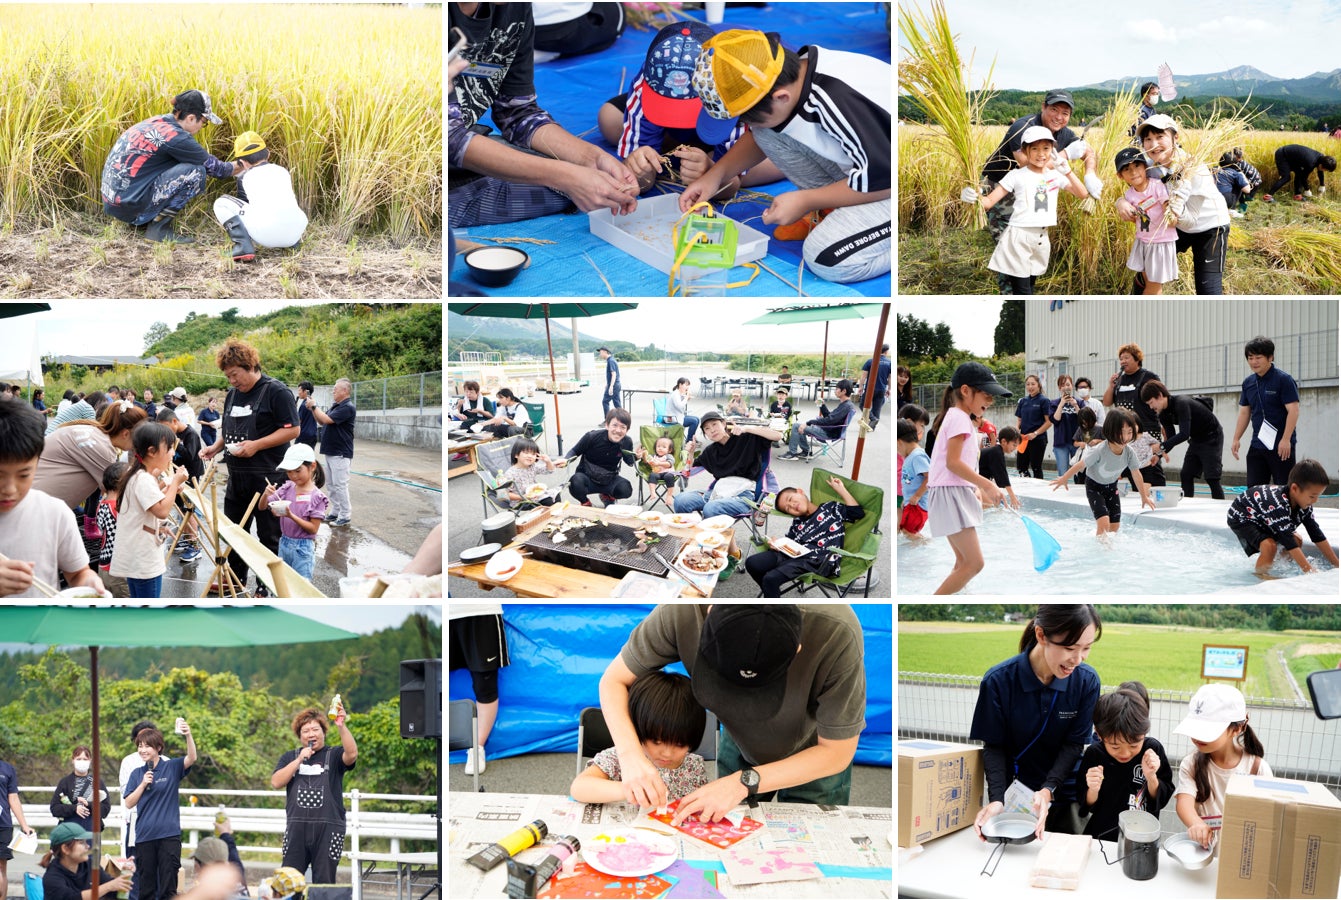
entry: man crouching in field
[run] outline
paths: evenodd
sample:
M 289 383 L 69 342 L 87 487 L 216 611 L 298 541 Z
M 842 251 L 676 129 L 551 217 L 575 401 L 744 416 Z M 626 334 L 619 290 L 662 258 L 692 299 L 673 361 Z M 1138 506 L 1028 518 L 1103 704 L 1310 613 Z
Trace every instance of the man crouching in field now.
M 254 260 L 256 246 L 279 248 L 296 248 L 308 223 L 308 218 L 298 204 L 289 171 L 283 167 L 269 161 L 270 152 L 260 134 L 254 131 L 246 131 L 236 138 L 234 148 L 237 170 L 238 196 L 225 195 L 215 200 L 214 214 L 233 240 L 232 255 L 235 262 Z
M 193 243 L 193 238 L 177 235 L 173 229 L 173 219 L 192 198 L 204 191 L 206 174 L 216 178 L 230 177 L 241 171 L 237 165 L 222 161 L 209 154 L 193 137 L 207 122 L 221 125 L 222 121 L 212 110 L 209 96 L 197 90 L 189 90 L 174 97 L 172 113 L 151 117 L 128 129 L 113 146 L 103 169 L 101 192 L 106 214 L 135 226 L 148 225 L 143 234 L 147 240 L 176 243 Z

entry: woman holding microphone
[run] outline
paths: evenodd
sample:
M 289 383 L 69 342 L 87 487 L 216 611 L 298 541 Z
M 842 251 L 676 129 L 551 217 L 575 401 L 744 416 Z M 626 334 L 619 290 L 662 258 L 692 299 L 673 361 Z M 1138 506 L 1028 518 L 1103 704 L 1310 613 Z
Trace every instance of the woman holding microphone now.
M 1101 634 L 1101 623 L 1094 605 L 1042 604 L 1021 635 L 1019 654 L 990 668 L 982 680 L 969 738 L 982 741 L 988 803 L 975 818 L 974 828 L 981 840 L 983 823 L 1016 804 L 1026 805 L 1038 820 L 1036 834 L 1041 838 L 1044 831 L 1069 832 L 1073 826 L 1070 816 L 1048 816 L 1053 801 L 1069 802 L 1075 799 L 1074 772 L 1091 734 L 1092 714 L 1100 693 L 1100 676 L 1083 662 Z

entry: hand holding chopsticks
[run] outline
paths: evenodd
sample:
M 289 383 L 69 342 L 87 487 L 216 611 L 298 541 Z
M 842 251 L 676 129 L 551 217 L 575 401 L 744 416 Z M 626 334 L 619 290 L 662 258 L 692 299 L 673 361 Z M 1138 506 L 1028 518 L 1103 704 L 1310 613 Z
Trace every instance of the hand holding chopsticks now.
M 9 585 L 3 592 L 5 596 L 25 592 L 30 585 L 45 597 L 55 597 L 60 592 L 31 573 L 32 564 L 11 559 L 0 552 L 0 564 L 7 563 L 11 564 L 0 571 L 0 586 Z M 23 576 L 27 577 L 28 585 L 22 585 Z

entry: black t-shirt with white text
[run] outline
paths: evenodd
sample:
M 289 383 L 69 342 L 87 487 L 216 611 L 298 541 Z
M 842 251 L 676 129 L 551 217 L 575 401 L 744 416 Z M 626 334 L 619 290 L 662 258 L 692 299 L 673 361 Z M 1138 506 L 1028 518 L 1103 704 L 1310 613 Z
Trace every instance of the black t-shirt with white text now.
M 225 444 L 262 439 L 281 429 L 293 426 L 297 417 L 292 393 L 283 383 L 267 375 L 262 375 L 249 391 L 244 392 L 236 388 L 230 389 L 226 397 L 220 427 Z M 277 446 L 264 449 L 245 459 L 229 455 L 228 464 L 230 473 L 241 472 L 256 474 L 273 475 L 290 445 L 286 442 Z

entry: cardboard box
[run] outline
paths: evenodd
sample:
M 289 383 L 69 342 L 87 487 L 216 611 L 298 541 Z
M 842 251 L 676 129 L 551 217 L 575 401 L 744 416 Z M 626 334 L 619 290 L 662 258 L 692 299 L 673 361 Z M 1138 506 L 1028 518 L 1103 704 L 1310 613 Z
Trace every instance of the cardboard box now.
M 907 740 L 898 744 L 898 843 L 900 847 L 911 847 L 970 826 L 981 808 L 983 773 L 980 747 L 929 740 Z
M 1224 819 L 1220 836 L 1216 898 L 1337 898 L 1338 882 L 1341 877 L 1341 803 L 1324 785 L 1288 779 L 1235 774 L 1226 788 Z

